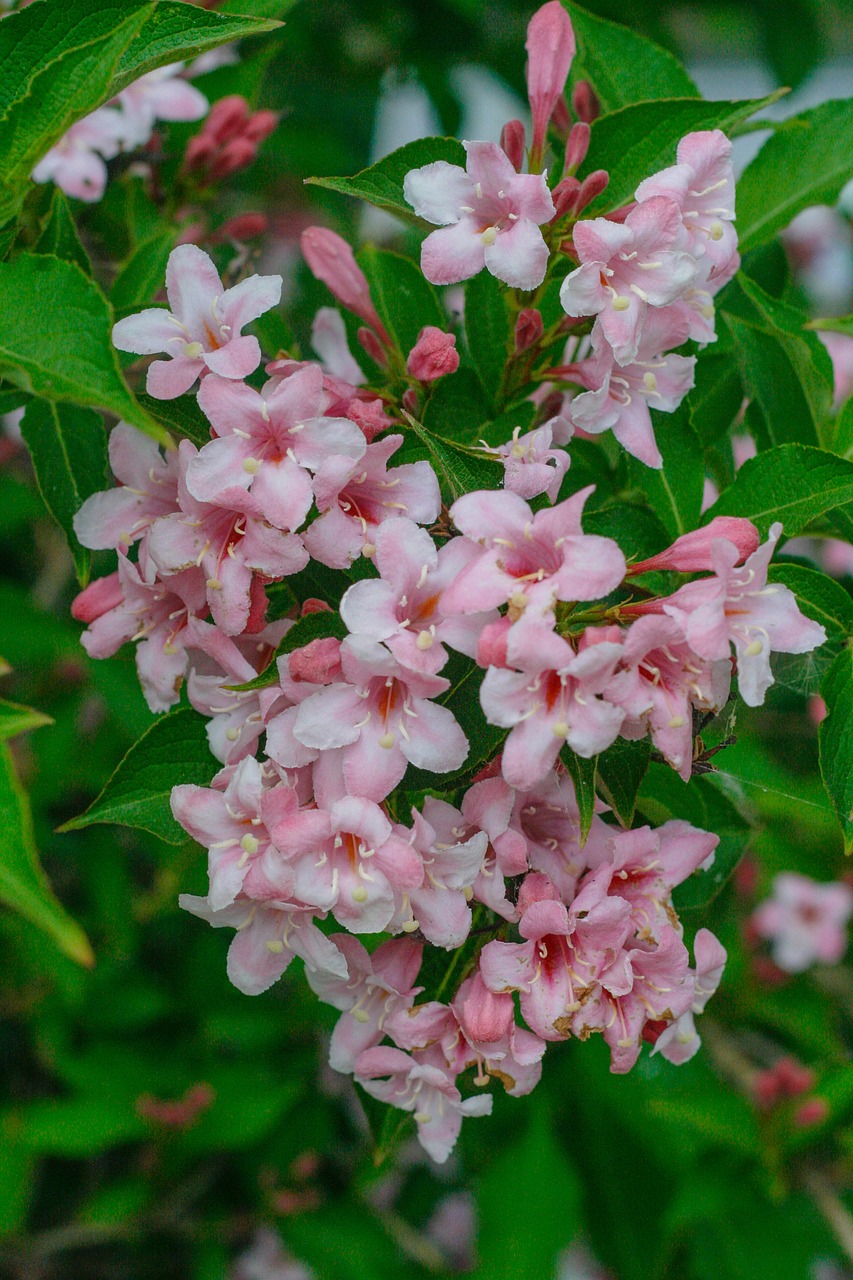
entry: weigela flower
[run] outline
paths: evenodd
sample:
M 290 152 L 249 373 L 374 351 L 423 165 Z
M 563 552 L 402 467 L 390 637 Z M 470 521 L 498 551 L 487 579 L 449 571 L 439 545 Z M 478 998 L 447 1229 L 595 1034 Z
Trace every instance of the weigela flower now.
M 164 457 L 155 441 L 127 423 L 119 422 L 110 433 L 108 445 L 110 467 L 119 484 L 113 489 L 96 493 L 87 498 L 74 516 L 74 530 L 81 544 L 93 550 L 125 549 L 145 535 L 155 519 L 177 511 L 178 456 L 176 451 L 169 451 Z M 140 549 L 140 559 L 145 561 L 144 548 Z
M 511 830 L 518 832 L 524 839 L 530 868 L 547 875 L 558 891 L 563 901 L 568 902 L 574 898 L 579 877 L 591 865 L 599 865 L 593 860 L 595 852 L 608 850 L 612 830 L 595 812 L 593 816 L 585 844 L 581 849 L 581 823 L 573 785 L 569 776 L 551 771 L 532 789 L 516 793 Z M 596 809 L 603 810 L 604 806 L 597 800 Z
M 752 916 L 752 923 L 759 936 L 772 942 L 772 958 L 779 967 L 790 973 L 801 973 L 815 963 L 834 964 L 840 960 L 847 948 L 847 926 L 853 911 L 853 892 L 848 885 L 838 882 L 820 883 L 798 873 L 784 872 L 774 878 L 771 897 L 761 903 Z
M 718 516 L 701 528 L 682 535 L 664 551 L 644 561 L 631 564 L 628 569 L 629 576 L 656 570 L 674 571 L 683 573 L 708 572 L 713 571 L 712 548 L 715 538 L 725 538 L 738 548 L 741 560 L 754 553 L 760 545 L 760 536 L 755 526 L 748 520 L 737 517 Z
M 493 142 L 463 142 L 467 154 L 466 169 L 440 160 L 409 172 L 403 180 L 404 197 L 418 216 L 443 228 L 430 234 L 422 245 L 421 264 L 424 275 L 433 284 L 451 284 L 470 278 L 485 267 L 495 276 L 510 286 L 528 290 L 538 287 L 544 279 L 549 251 L 538 226 L 551 220 L 556 212 L 543 174 L 518 174 L 502 149 Z
M 345 381 L 353 387 L 359 386 L 366 382 L 365 374 L 351 353 L 342 316 L 336 309 L 329 307 L 322 307 L 315 313 L 311 330 L 311 346 L 319 358 L 324 371 L 334 377 Z
M 733 257 L 737 258 L 737 236 L 733 223 L 735 216 L 735 186 L 731 160 L 732 143 L 719 129 L 689 133 L 678 143 L 676 164 L 644 180 L 637 189 L 636 198 L 640 202 L 657 197 L 664 197 L 678 204 L 687 235 L 689 250 L 698 257 L 706 256 L 711 264 L 712 275 L 729 267 Z
M 612 348 L 617 364 L 629 364 L 637 358 L 648 308 L 668 306 L 688 290 L 697 275 L 696 258 L 679 248 L 681 219 L 679 207 L 671 200 L 659 197 L 639 203 L 620 224 L 602 217 L 577 223 L 572 236 L 581 266 L 566 277 L 560 292 L 561 305 L 570 316 L 599 315 L 603 333 Z
M 693 989 L 693 999 L 690 1009 L 665 1027 L 655 1041 L 652 1055 L 657 1053 L 675 1065 L 682 1065 L 693 1057 L 701 1045 L 701 1040 L 695 1027 L 694 1017 L 704 1012 L 707 1002 L 718 988 L 727 959 L 726 951 L 710 931 L 703 928 L 696 933 L 694 944 L 695 965 L 692 971 Z
M 43 157 L 32 172 L 32 180 L 38 183 L 53 181 L 68 195 L 90 203 L 100 201 L 107 185 L 108 173 L 105 162 L 119 154 L 125 134 L 125 123 L 120 112 L 112 107 L 104 106 L 72 125 L 58 142 Z
M 526 500 L 530 500 L 545 492 L 552 504 L 556 501 L 562 481 L 570 464 L 570 456 L 564 447 L 573 434 L 573 425 L 562 417 L 555 417 L 538 428 L 521 436 L 519 427 L 515 429 L 511 440 L 494 450 L 503 460 L 505 470 L 504 479 L 505 488 Z
M 529 23 L 525 45 L 528 55 L 526 74 L 528 95 L 533 121 L 532 153 L 537 156 L 541 153 L 550 117 L 563 92 L 576 47 L 573 29 L 568 13 L 559 0 L 550 0 L 536 11 Z
M 304 257 L 313 275 L 327 286 L 338 301 L 348 310 L 358 316 L 375 331 L 381 341 L 390 345 L 391 340 L 379 317 L 370 295 L 369 285 L 363 272 L 357 263 L 348 243 L 330 229 L 319 227 L 309 227 L 303 231 L 300 242 Z
M 172 358 L 153 362 L 147 373 L 147 391 L 157 399 L 172 399 L 189 390 L 199 376 L 209 370 L 225 378 L 243 379 L 257 368 L 262 356 L 257 338 L 242 335 L 242 328 L 279 303 L 283 278 L 277 275 L 265 276 L 254 275 L 225 291 L 213 261 L 194 244 L 184 244 L 171 251 L 166 272 L 166 289 L 170 309 L 150 308 L 119 321 L 113 328 L 113 342 L 118 349 L 144 355 L 166 353 Z
M 450 949 L 461 946 L 470 931 L 472 917 L 469 902 L 474 884 L 481 870 L 488 842 L 486 832 L 478 831 L 462 840 L 457 824 L 458 811 L 445 802 L 433 797 L 426 797 L 422 813 L 412 810 L 413 827 L 409 833 L 402 827 L 395 828 L 401 837 L 408 838 L 422 863 L 424 875 L 422 884 L 409 891 L 398 907 L 394 924 L 408 932 L 417 928 L 434 945 Z
M 131 150 L 146 143 L 150 138 L 157 120 L 172 121 L 195 121 L 206 115 L 210 105 L 204 94 L 180 76 L 185 64 L 179 62 L 158 68 L 142 76 L 119 93 L 117 101 L 121 109 L 123 134 L 122 139 L 124 149 Z

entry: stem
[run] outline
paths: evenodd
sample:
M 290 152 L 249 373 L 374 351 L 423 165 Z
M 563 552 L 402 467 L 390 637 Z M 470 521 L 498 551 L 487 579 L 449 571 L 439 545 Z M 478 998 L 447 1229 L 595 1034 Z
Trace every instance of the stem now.
M 816 1169 L 810 1169 L 803 1172 L 802 1180 L 814 1204 L 831 1230 L 849 1262 L 853 1263 L 853 1218 L 823 1172 Z

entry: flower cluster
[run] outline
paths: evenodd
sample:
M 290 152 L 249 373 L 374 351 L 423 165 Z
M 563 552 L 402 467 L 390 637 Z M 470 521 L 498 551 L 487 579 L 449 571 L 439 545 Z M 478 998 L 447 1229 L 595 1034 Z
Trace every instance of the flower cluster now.
M 151 308 L 114 326 L 117 348 L 156 358 L 146 373 L 151 396 L 170 400 L 193 389 L 211 434 L 165 455 L 124 424 L 113 430 L 109 452 L 118 487 L 87 499 L 74 524 L 84 546 L 116 549 L 118 570 L 88 586 L 74 602 L 88 652 L 103 657 L 134 641 L 140 677 L 152 711 L 173 707 L 185 686 L 222 768 L 209 787 L 176 785 L 171 808 L 183 828 L 208 851 L 209 892 L 180 903 L 216 927 L 234 928 L 227 973 L 249 995 L 265 991 L 299 955 L 313 990 L 342 1013 L 331 1040 L 331 1064 L 376 1097 L 413 1113 L 423 1147 L 446 1160 L 465 1116 L 488 1113 L 492 1078 L 519 1096 L 536 1086 L 547 1042 L 603 1034 L 614 1071 L 629 1071 L 644 1039 L 671 1062 L 685 1062 L 700 1044 L 693 1021 L 719 983 L 726 952 L 706 929 L 696 934 L 692 965 L 671 892 L 713 858 L 718 837 L 679 820 L 624 830 L 603 804 L 582 816 L 567 766 L 602 753 L 619 738 L 645 738 L 686 781 L 694 762 L 694 717 L 721 709 L 735 668 L 743 700 L 757 706 L 771 682 L 770 651 L 804 652 L 823 642 L 824 630 L 801 614 L 790 589 L 766 579 L 779 525 L 764 543 L 750 521 L 721 516 L 650 559 L 629 565 L 616 540 L 583 530 L 587 486 L 560 501 L 576 407 L 588 394 L 497 451 L 505 464 L 504 490 L 474 489 L 444 507 L 437 473 L 424 457 L 400 462 L 411 405 L 460 366 L 454 334 L 426 324 L 409 352 L 398 348 L 349 247 L 333 233 L 312 227 L 302 237 L 307 264 L 360 323 L 357 339 L 390 386 L 372 390 L 349 349 L 341 313 L 323 307 L 311 334 L 320 362 L 279 357 L 259 376 L 260 346 L 243 328 L 279 302 L 281 278 L 252 276 L 225 290 L 212 261 L 192 244 L 174 250 L 167 269 L 168 308 Z M 638 205 L 624 216 L 574 225 L 580 263 L 561 288 L 567 311 L 596 317 L 592 345 L 611 386 L 654 388 L 658 357 L 697 313 L 696 298 L 735 261 L 727 145 L 720 135 L 692 135 L 679 149 L 678 164 L 640 187 Z M 538 226 L 559 214 L 542 173 L 523 174 L 502 148 L 469 142 L 467 172 L 439 163 L 407 175 L 406 191 L 420 213 L 446 225 L 425 240 L 426 276 L 447 283 L 486 266 L 507 283 L 530 289 L 554 262 Z M 571 28 L 562 6 L 547 3 L 531 23 L 529 75 L 536 155 L 568 69 Z M 462 953 L 454 990 L 434 989 L 421 969 L 425 948 Z M 268 623 L 269 586 L 286 578 L 298 604 Z M 517 351 L 535 350 L 542 333 L 530 309 L 516 329 Z M 317 565 L 346 574 L 346 587 L 316 599 Z M 662 572 L 684 575 L 668 596 L 653 590 Z M 390 935 L 369 951 L 358 935 Z

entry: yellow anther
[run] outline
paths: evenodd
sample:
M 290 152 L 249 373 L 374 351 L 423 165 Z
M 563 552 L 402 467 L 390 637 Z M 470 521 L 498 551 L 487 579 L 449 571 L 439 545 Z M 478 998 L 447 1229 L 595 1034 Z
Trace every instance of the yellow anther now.
M 255 475 L 260 470 L 261 464 L 260 460 L 250 456 L 243 460 L 242 467 L 245 472 L 251 475 Z
M 395 736 L 392 732 L 387 732 L 378 739 L 380 747 L 387 749 L 391 749 L 395 744 Z
M 629 309 L 630 305 L 630 299 L 622 295 L 615 295 L 612 300 L 612 306 L 615 311 L 623 311 Z

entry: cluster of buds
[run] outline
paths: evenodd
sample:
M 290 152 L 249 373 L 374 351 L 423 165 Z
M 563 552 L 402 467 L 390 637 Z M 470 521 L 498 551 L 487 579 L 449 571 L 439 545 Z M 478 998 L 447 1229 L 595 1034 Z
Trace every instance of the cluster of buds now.
M 199 175 L 205 183 L 216 182 L 254 163 L 260 143 L 274 131 L 278 124 L 278 114 L 270 110 L 251 111 L 246 99 L 239 95 L 230 95 L 214 103 L 200 132 L 191 138 L 187 145 L 184 163 L 185 171 Z

